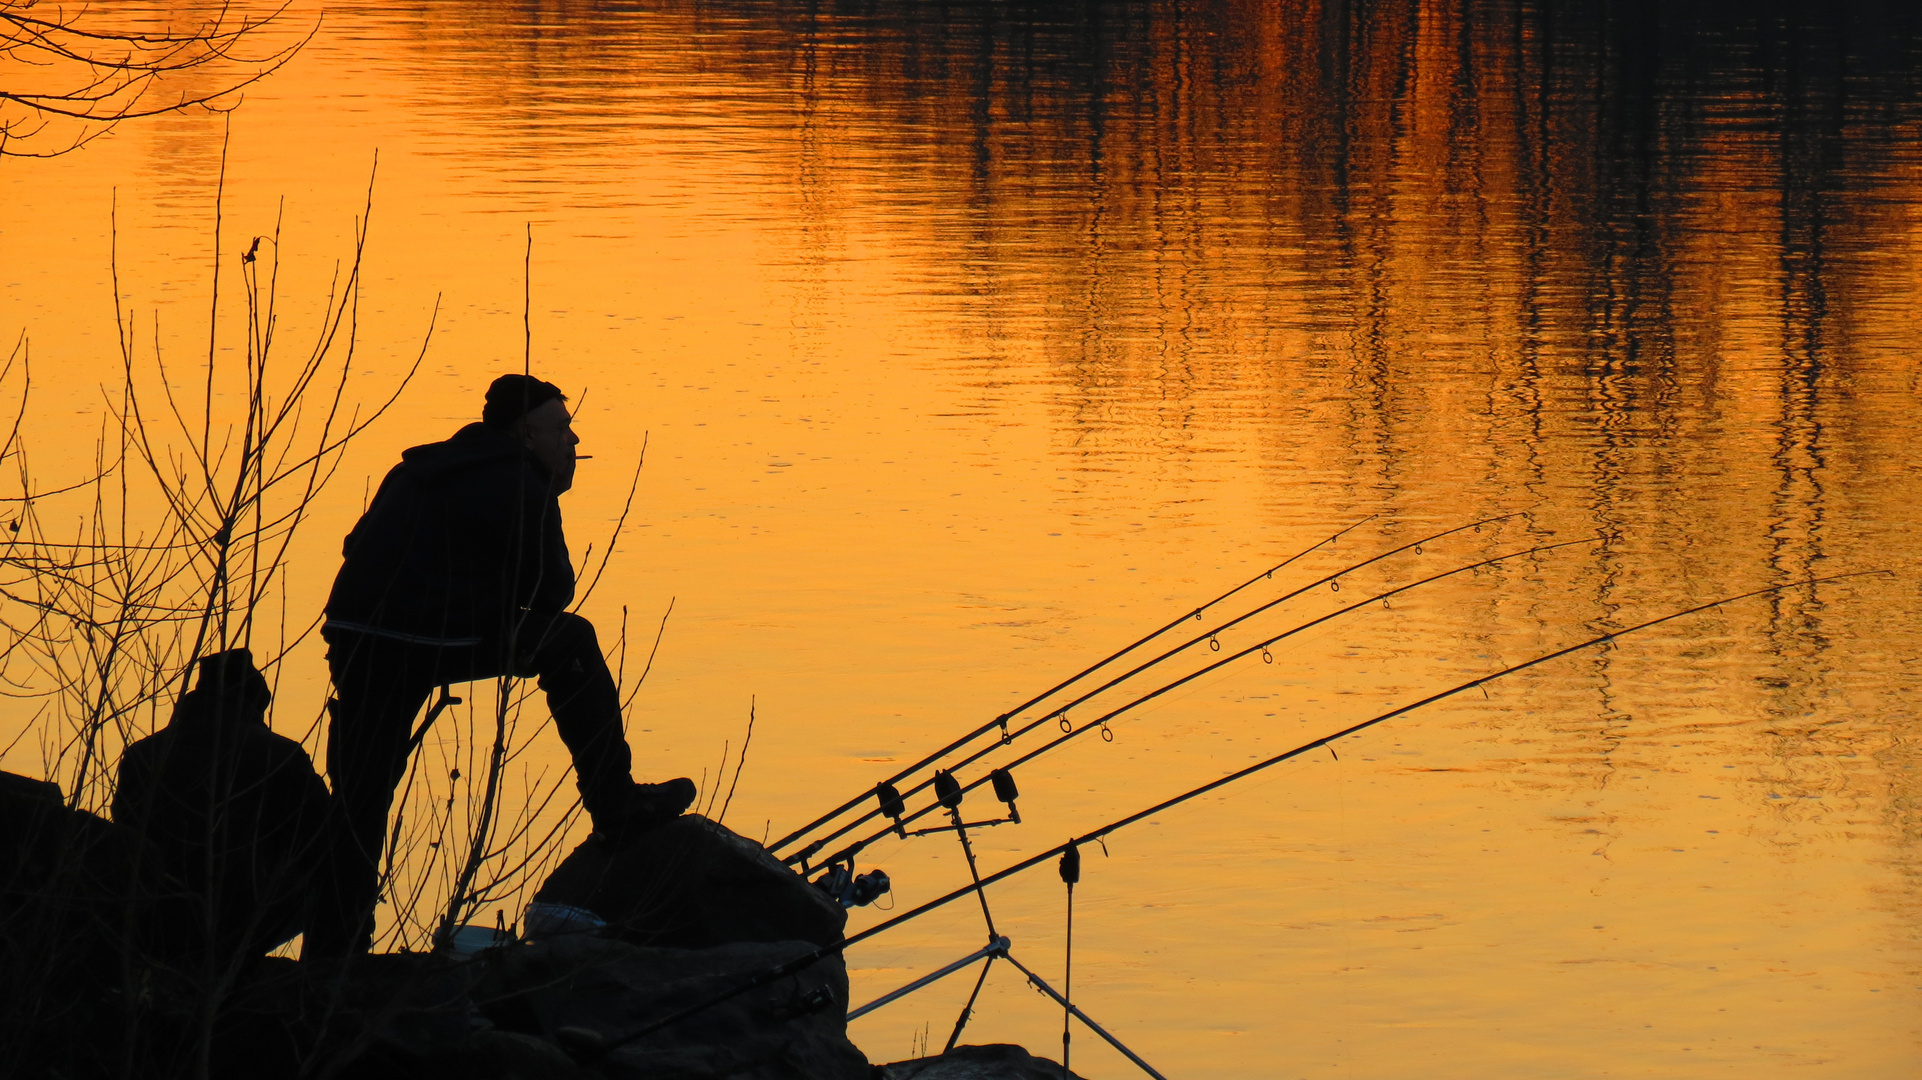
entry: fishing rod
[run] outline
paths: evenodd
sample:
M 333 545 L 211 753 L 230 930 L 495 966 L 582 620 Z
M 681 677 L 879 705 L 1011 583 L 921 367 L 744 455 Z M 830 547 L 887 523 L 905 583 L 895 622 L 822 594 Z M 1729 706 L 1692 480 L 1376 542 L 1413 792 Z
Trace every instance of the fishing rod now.
M 1178 618 L 1020 706 L 1005 713 L 969 735 L 851 799 L 840 808 L 768 847 L 771 854 L 849 809 L 859 806 L 871 793 L 880 805 L 795 853 L 781 858 L 784 863 L 805 863 L 827 843 L 860 825 L 889 807 L 928 788 L 934 781 L 933 776 L 902 794 L 893 788 L 894 783 L 999 725 L 1004 746 L 1091 697 L 1204 640 L 1209 640 L 1250 617 L 1382 560 L 1459 533 L 1521 516 L 1522 512 L 1501 515 L 1444 530 L 1374 556 L 1323 577 L 1225 623 L 1174 648 L 1010 733 L 1006 724 L 1014 716 L 1075 683 L 1117 659 L 1191 618 L 1199 620 L 1203 611 L 1263 579 L 1292 562 L 1372 519 L 1372 515 L 1350 526 L 1184 616 Z M 976 753 L 955 767 L 980 759 L 982 752 Z
M 1007 739 L 1007 722 L 1013 717 L 1190 619 L 1199 619 L 1204 611 L 1267 578 L 1296 561 L 1329 544 L 1378 516 L 1370 515 L 1305 548 L 1269 569 L 1186 613 L 991 720 L 920 760 L 902 769 L 881 783 L 892 785 L 998 727 Z M 871 788 L 766 847 L 771 853 L 803 837 L 841 814 L 858 806 L 873 792 Z
M 819 946 L 728 989 L 607 1042 L 585 1029 L 571 1028 L 562 1033 L 577 1052 L 597 1058 L 754 989 L 800 971 L 825 958 L 844 952 L 847 948 L 1065 853 L 1069 849 L 1098 841 L 1123 828 L 1347 736 L 1415 710 L 1516 673 L 1611 640 L 1684 617 L 1754 597 L 1856 577 L 1894 574 L 1888 570 L 1869 570 L 1805 579 L 1726 597 L 1603 634 L 1477 678 L 1381 714 L 1226 775 L 1041 852 L 833 944 Z
M 934 784 L 933 776 L 902 793 L 892 787 L 896 782 L 970 741 L 974 736 L 1000 725 L 1003 734 L 999 744 L 1004 746 L 1089 699 L 1205 640 L 1212 641 L 1221 633 L 1261 613 L 1375 563 L 1410 550 L 1416 550 L 1449 536 L 1522 516 L 1520 511 L 1456 526 L 1385 551 L 1316 580 L 1211 629 L 1151 659 L 1010 733 L 1006 723 L 1014 716 L 1190 618 L 1199 619 L 1203 610 L 1268 576 L 1316 548 L 1310 548 L 1187 615 L 1181 617 L 1015 709 L 1001 715 L 974 733 L 855 797 L 839 809 L 769 847 L 771 853 L 864 801 L 870 793 L 878 798 L 876 807 L 788 856 L 776 856 L 786 863 L 803 865 L 827 843 L 885 812 L 891 817 L 899 817 L 891 809 Z M 958 768 L 981 758 L 987 751 L 983 749 L 953 767 Z M 1331 540 L 1366 522 L 1368 518 L 1337 533 Z
M 1128 702 L 1077 728 L 1069 726 L 1063 735 L 1003 765 L 993 773 L 962 786 L 953 797 L 957 804 L 961 795 L 1044 754 L 1090 730 L 1105 730 L 1106 723 L 1118 716 L 1235 661 L 1260 651 L 1267 658 L 1269 648 L 1278 642 L 1340 616 L 1360 611 L 1375 603 L 1441 579 L 1507 561 L 1565 547 L 1601 542 L 1603 538 L 1598 536 L 1532 547 L 1453 568 L 1374 595 L 1352 606 L 1330 612 L 1221 659 Z M 845 848 L 821 862 L 830 866 L 852 858 L 870 844 L 891 832 L 903 833 L 907 824 L 936 809 L 932 806 L 895 817 L 894 823 L 876 833 Z M 990 746 L 955 764 L 955 770 L 971 764 L 993 750 Z M 832 839 L 875 815 L 871 813 L 823 839 Z M 1020 736 L 1056 714 L 1051 714 L 1015 733 Z

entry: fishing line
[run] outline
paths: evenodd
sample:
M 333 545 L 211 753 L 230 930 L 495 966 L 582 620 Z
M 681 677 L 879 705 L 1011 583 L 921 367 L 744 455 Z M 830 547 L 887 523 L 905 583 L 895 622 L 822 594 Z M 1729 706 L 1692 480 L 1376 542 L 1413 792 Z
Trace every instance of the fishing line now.
M 802 970 L 820 960 L 944 906 L 972 892 L 1014 876 L 1083 844 L 1098 842 L 1113 832 L 1352 734 L 1499 679 L 1600 644 L 1671 621 L 1753 597 L 1863 576 L 1894 576 L 1889 570 L 1870 570 L 1805 579 L 1730 596 L 1664 615 L 1620 630 L 1608 632 L 1479 677 L 1383 713 L 1221 777 L 1032 856 L 835 943 L 820 946 L 715 995 L 605 1042 L 590 1034 L 591 1042 L 568 1039 L 577 1051 L 596 1058 L 748 992 Z
M 1564 547 L 1601 542 L 1602 537 L 1592 537 L 1527 548 L 1447 570 L 1386 591 L 1321 616 L 1231 654 L 1130 701 L 1003 764 L 1000 769 L 1007 772 L 1034 759 L 1091 730 L 1099 729 L 1115 718 L 1246 657 L 1271 649 L 1275 644 L 1329 620 L 1364 610 L 1374 602 L 1446 578 L 1510 560 Z M 821 862 L 827 865 L 849 860 L 871 843 L 939 808 L 939 802 L 904 815 L 889 827 L 848 846 Z M 839 837 L 881 811 L 877 809 L 823 837 L 821 843 Z M 958 769 L 978 760 L 994 750 L 990 746 L 960 761 L 953 768 Z M 977 788 L 989 778 L 980 777 L 962 787 L 963 794 Z M 1018 738 L 1049 718 L 1045 716 L 1016 732 Z M 819 843 L 802 853 L 811 854 L 818 849 Z M 909 791 L 910 795 L 923 789 L 919 786 Z
M 1345 534 L 1375 519 L 1379 515 L 1370 515 L 1334 533 L 1215 598 L 1186 613 L 999 716 L 911 765 L 905 767 L 882 783 L 895 784 L 999 726 L 1007 740 L 1007 722 L 1015 715 L 1023 712 L 1190 619 L 1199 619 L 1203 612 L 1263 580 L 1322 547 L 1336 542 Z M 857 807 L 873 792 L 870 788 L 838 807 L 783 837 L 767 848 L 772 852 L 800 839 L 839 815 Z
M 1473 530 L 1521 516 L 1519 512 L 1484 519 L 1436 533 L 1378 554 L 1309 583 L 1199 635 L 1139 665 L 1010 733 L 1006 729 L 1006 722 L 1018 713 L 1097 670 L 1116 658 L 1156 637 L 1189 618 L 1198 618 L 1205 608 L 1264 578 L 1273 571 L 1260 575 L 1192 613 L 1176 620 L 1140 640 L 1043 694 L 1037 696 L 1022 706 L 1003 714 L 974 733 L 901 772 L 879 785 L 871 792 L 866 792 L 845 804 L 841 808 L 783 839 L 775 848 L 781 847 L 811 832 L 816 828 L 842 813 L 859 805 L 871 794 L 879 795 L 878 803 L 884 804 L 920 793 L 933 784 L 932 778 L 915 785 L 903 793 L 893 790 L 893 784 L 932 761 L 942 757 L 970 741 L 977 735 L 999 725 L 1004 730 L 1000 745 L 1007 745 L 1051 720 L 1060 719 L 1071 736 L 1074 732 L 1067 724 L 1064 713 L 1127 680 L 1159 664 L 1202 641 L 1214 641 L 1217 635 L 1257 615 L 1321 586 L 1395 555 L 1461 532 Z M 818 838 L 800 851 L 787 856 L 778 856 L 785 864 L 799 862 L 803 865 L 827 843 L 849 832 L 883 813 L 883 805 L 878 806 Z M 977 751 L 950 767 L 948 771 L 965 766 L 979 760 L 996 748 L 992 746 Z M 1529 553 L 1566 545 L 1558 544 L 1544 546 L 1505 557 Z M 1357 610 L 1377 597 L 1343 610 Z M 1336 534 L 1336 538 L 1363 523 L 1359 522 Z M 1315 549 L 1311 548 L 1287 561 L 1291 562 Z M 837 861 L 829 858 L 825 863 Z M 1416 584 L 1436 579 L 1430 578 Z M 1445 573 L 1437 577 L 1449 576 Z
M 1205 640 L 1213 653 L 1221 650 L 1218 635 L 1255 616 L 1306 593 L 1323 584 L 1328 584 L 1339 592 L 1339 579 L 1384 559 L 1454 533 L 1474 529 L 1519 515 L 1512 514 L 1464 525 L 1380 554 L 1310 583 L 1200 634 L 1063 705 L 1014 733 L 1010 738 L 1017 738 L 1048 720 L 1057 718 L 1071 709 Z M 1556 544 L 1530 550 L 1545 550 L 1567 544 Z M 1392 593 L 1370 599 L 1380 599 Z

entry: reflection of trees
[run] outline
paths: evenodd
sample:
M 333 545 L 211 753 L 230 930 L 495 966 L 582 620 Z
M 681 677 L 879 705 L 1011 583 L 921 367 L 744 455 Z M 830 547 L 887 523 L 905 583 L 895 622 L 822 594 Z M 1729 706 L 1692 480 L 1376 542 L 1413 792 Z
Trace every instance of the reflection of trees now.
M 120 122 L 198 106 L 207 107 L 278 68 L 305 42 L 305 37 L 289 41 L 277 34 L 285 6 L 248 14 L 225 2 L 181 17 L 163 8 L 61 6 L 34 0 L 0 0 L 0 156 L 48 156 L 71 150 Z
M 637 8 L 577 2 L 458 8 L 411 0 L 383 9 L 425 51 L 460 50 L 463 63 L 431 65 L 434 98 L 461 115 L 484 93 L 499 161 L 587 159 L 620 198 L 622 130 L 669 92 L 687 102 L 689 159 L 707 152 L 711 130 L 773 179 L 799 248 L 830 264 L 845 247 L 877 252 L 957 334 L 978 339 L 983 407 L 1033 378 L 1038 353 L 1065 452 L 1104 468 L 1132 455 L 1179 463 L 1197 452 L 1257 452 L 1384 497 L 1447 483 L 1554 493 L 1580 475 L 1606 501 L 1598 525 L 1686 542 L 1687 490 L 1662 478 L 1742 467 L 1722 505 L 1743 523 L 1780 517 L 1761 497 L 1781 471 L 1730 435 L 1790 408 L 1800 438 L 1818 430 L 1882 455 L 1891 429 L 1849 408 L 1850 381 L 1881 378 L 1868 342 L 1893 330 L 1868 300 L 1909 289 L 1901 209 L 1914 185 L 1914 134 L 1922 125 L 1921 15 L 1907 5 L 1521 4 L 1498 0 L 1145 0 L 1087 5 L 836 0 L 800 5 L 680 0 Z M 1796 500 L 1821 499 L 1822 487 L 1796 480 Z M 1454 460 L 1419 453 L 1435 444 L 1463 448 Z

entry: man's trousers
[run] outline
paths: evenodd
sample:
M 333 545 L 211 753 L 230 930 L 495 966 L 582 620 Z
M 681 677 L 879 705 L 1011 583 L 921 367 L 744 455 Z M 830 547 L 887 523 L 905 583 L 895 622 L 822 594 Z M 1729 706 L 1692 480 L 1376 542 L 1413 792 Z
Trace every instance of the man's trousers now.
M 575 614 L 562 613 L 531 621 L 523 646 L 511 649 L 501 644 L 433 645 L 332 628 L 324 630 L 336 700 L 332 702 L 326 765 L 332 789 L 327 848 L 304 941 L 303 957 L 343 956 L 369 949 L 390 805 L 413 748 L 413 725 L 423 703 L 438 686 L 507 676 L 537 677 L 561 737 L 571 753 L 584 806 L 600 824 L 620 819 L 632 787 L 630 753 L 623 733 L 617 688 L 602 655 L 591 623 Z

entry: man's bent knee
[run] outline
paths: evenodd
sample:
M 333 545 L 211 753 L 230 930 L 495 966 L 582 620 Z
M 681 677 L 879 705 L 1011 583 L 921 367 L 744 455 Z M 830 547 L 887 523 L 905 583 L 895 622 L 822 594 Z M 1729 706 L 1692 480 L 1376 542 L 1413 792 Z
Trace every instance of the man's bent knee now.
M 554 669 L 555 665 L 566 664 L 579 660 L 601 661 L 597 635 L 592 623 L 578 614 L 563 612 L 554 616 L 547 624 L 533 648 L 524 651 L 525 661 L 518 665 L 525 675 L 541 674 Z

